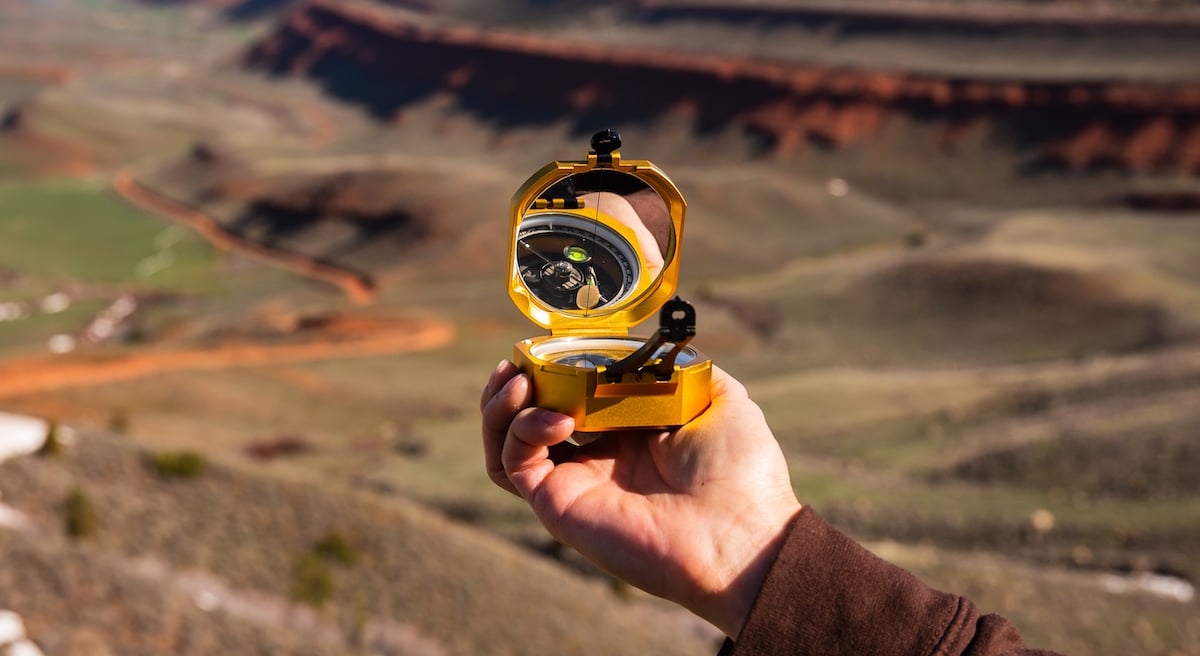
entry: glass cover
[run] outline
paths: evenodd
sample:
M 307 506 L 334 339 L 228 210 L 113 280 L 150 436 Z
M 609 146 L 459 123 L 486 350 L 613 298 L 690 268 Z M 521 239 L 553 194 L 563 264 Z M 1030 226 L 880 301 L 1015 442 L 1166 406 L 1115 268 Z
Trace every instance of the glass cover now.
M 592 369 L 602 366 L 610 366 L 633 353 L 643 345 L 644 341 L 637 338 L 565 337 L 545 340 L 530 348 L 530 355 L 552 363 Z M 675 362 L 681 366 L 686 366 L 697 358 L 696 350 L 686 347 L 677 356 Z M 650 359 L 661 357 L 671 350 L 674 345 L 666 344 Z

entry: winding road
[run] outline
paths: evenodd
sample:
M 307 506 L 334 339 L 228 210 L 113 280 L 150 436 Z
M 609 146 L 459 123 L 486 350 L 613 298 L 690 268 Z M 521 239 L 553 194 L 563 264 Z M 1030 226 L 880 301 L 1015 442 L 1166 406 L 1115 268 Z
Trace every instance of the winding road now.
M 136 180 L 126 169 L 115 174 L 112 180 L 112 188 L 127 201 L 145 210 L 181 224 L 193 230 L 222 250 L 246 255 L 304 276 L 332 284 L 338 287 L 355 303 L 366 304 L 373 300 L 376 288 L 374 280 L 370 276 L 330 264 L 317 261 L 304 255 L 273 249 L 253 241 L 242 238 L 228 231 L 214 218 L 165 195 Z

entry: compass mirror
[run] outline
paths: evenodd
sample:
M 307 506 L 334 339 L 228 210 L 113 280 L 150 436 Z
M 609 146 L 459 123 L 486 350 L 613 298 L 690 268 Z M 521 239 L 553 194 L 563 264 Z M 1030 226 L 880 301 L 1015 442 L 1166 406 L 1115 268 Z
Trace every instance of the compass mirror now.
M 514 265 L 523 284 L 533 298 L 549 311 L 576 316 L 598 316 L 627 307 L 658 280 L 670 255 L 676 238 L 668 204 L 652 187 L 635 175 L 613 170 L 592 170 L 569 176 L 552 185 L 534 199 L 523 216 L 517 232 Z

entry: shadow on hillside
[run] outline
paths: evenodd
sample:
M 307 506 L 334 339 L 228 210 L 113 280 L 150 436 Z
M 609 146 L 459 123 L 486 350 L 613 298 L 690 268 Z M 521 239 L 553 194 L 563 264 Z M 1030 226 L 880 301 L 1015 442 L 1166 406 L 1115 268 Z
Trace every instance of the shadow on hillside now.
M 1090 498 L 1163 499 L 1180 498 L 1200 492 L 1200 479 L 1193 474 L 1200 469 L 1200 446 L 1183 425 L 1146 435 L 1137 432 L 1111 437 L 1102 437 L 1066 432 L 1055 439 L 993 451 L 955 465 L 950 472 L 954 477 L 973 482 L 988 483 L 1000 482 L 1035 489 L 1086 496 Z
M 333 97 L 359 105 L 379 120 L 394 121 L 404 109 L 442 93 L 453 93 L 457 108 L 499 128 L 542 125 L 568 117 L 575 134 L 591 133 L 597 125 L 645 125 L 684 105 L 696 110 L 696 133 L 703 135 L 723 130 L 751 103 L 785 99 L 783 90 L 757 78 L 739 77 L 726 81 L 719 94 L 711 93 L 711 74 L 705 71 L 673 70 L 668 74 L 650 62 L 614 63 L 606 60 L 566 59 L 547 54 L 417 40 L 387 39 L 372 31 L 355 35 L 360 50 L 377 53 L 369 63 L 330 48 L 308 59 L 310 44 L 300 35 L 285 30 L 273 37 L 270 52 L 255 48 L 245 62 L 279 77 L 296 73 L 295 60 L 302 58 L 309 62 L 303 72 Z
M 242 238 L 251 239 L 269 247 L 281 250 L 294 250 L 297 245 L 321 244 L 320 248 L 309 254 L 328 262 L 352 257 L 359 251 L 379 242 L 386 241 L 404 246 L 421 239 L 427 232 L 422 223 L 407 211 L 397 210 L 375 212 L 333 211 L 308 203 L 289 204 L 276 199 L 260 199 L 251 203 L 227 226 L 228 230 Z M 331 242 L 321 238 L 308 239 L 316 230 L 332 225 L 342 233 L 351 233 L 346 237 Z
M 1105 353 L 1126 353 L 1166 347 L 1175 339 L 1168 310 L 1153 302 L 1126 296 L 1102 278 L 1086 272 L 1048 267 L 1011 260 L 983 259 L 924 259 L 907 262 L 860 280 L 853 289 L 852 320 L 868 326 L 888 325 L 889 337 L 911 356 L 944 357 L 966 361 L 1030 361 L 1065 357 L 1080 358 Z

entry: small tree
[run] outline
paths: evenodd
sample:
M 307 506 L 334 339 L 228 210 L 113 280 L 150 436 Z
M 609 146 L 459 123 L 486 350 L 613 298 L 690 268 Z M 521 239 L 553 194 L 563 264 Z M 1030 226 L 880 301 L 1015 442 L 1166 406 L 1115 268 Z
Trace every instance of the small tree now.
M 63 447 L 59 432 L 60 432 L 59 424 L 55 421 L 51 420 L 47 426 L 44 442 L 39 448 L 36 453 L 39 457 L 53 457 L 61 455 Z
M 64 526 L 68 536 L 74 539 L 82 539 L 94 535 L 98 527 L 98 519 L 89 496 L 82 488 L 76 487 L 70 490 L 64 502 Z

